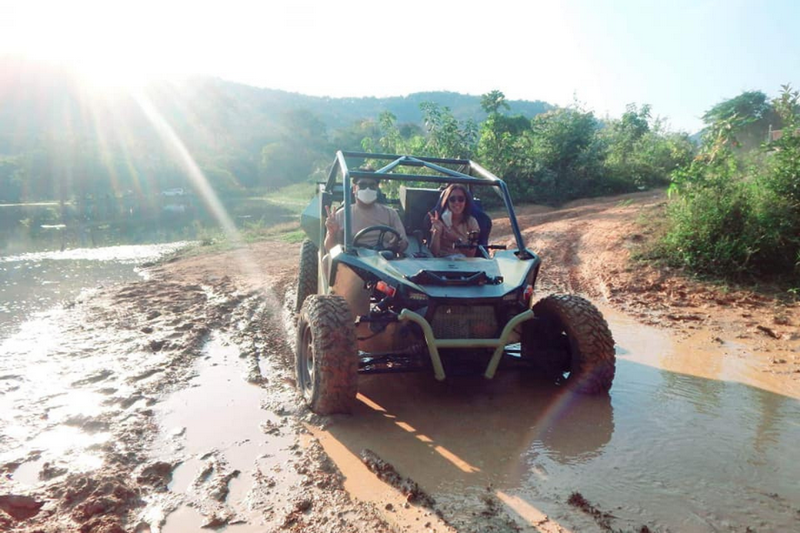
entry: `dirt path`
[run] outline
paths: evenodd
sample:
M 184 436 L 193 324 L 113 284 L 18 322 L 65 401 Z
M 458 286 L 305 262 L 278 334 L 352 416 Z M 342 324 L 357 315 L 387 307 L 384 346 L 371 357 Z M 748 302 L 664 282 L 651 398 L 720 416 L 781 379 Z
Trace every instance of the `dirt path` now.
M 656 268 L 631 260 L 631 253 L 650 237 L 647 221 L 663 216 L 664 194 L 647 192 L 596 200 L 575 202 L 556 212 L 541 214 L 522 209 L 519 220 L 530 246 L 545 257 L 539 290 L 582 293 L 636 318 L 640 323 L 669 328 L 685 338 L 699 331 L 710 333 L 723 346 L 730 342 L 748 346 L 755 363 L 765 372 L 785 377 L 785 387 L 797 397 L 800 380 L 800 359 L 797 355 L 800 337 L 800 305 L 723 285 L 716 286 L 698 281 L 667 268 Z
M 776 530 L 796 520 L 800 496 L 781 480 L 757 482 L 764 473 L 746 465 L 758 461 L 790 472 L 797 429 L 780 431 L 784 420 L 796 427 L 800 386 L 800 307 L 748 292 L 711 286 L 630 261 L 631 250 L 647 238 L 640 220 L 659 215 L 664 195 L 649 192 L 570 204 L 562 209 L 523 207 L 518 215 L 530 247 L 545 259 L 537 292 L 582 292 L 604 309 L 617 340 L 620 363 L 611 398 L 571 398 L 549 385 L 508 373 L 491 382 L 468 379 L 438 384 L 428 375 L 362 378 L 358 405 L 352 417 L 316 418 L 302 406 L 293 386 L 291 305 L 299 246 L 265 241 L 243 250 L 186 258 L 149 269 L 148 281 L 102 290 L 46 318 L 47 341 L 35 352 L 19 347 L 19 372 L 0 377 L 3 407 L 11 409 L 0 440 L 0 531 L 182 532 L 206 528 L 229 531 L 609 531 L 719 531 Z M 644 452 L 666 446 L 682 451 L 684 438 L 698 439 L 718 422 L 718 436 L 756 431 L 754 445 L 733 442 L 717 454 L 744 463 L 735 475 L 755 481 L 735 494 L 708 495 L 728 480 L 710 475 L 683 485 L 697 468 L 688 442 L 685 454 L 649 456 Z M 682 497 L 696 486 L 702 492 L 690 514 Z M 697 404 L 719 413 L 711 419 L 703 407 L 689 417 L 684 406 Z M 494 225 L 497 240 L 509 231 L 501 219 Z M 40 383 L 25 368 L 42 368 Z M 664 406 L 655 427 L 649 413 Z M 742 498 L 732 510 L 724 499 Z

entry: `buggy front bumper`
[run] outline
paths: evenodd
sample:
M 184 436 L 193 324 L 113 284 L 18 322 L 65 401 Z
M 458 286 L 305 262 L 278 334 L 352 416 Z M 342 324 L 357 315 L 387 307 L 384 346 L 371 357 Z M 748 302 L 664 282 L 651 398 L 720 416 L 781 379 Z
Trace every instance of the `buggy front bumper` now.
M 403 321 L 408 321 L 418 324 L 423 332 L 433 367 L 435 378 L 441 382 L 446 377 L 439 353 L 439 348 L 495 348 L 484 374 L 487 379 L 493 378 L 511 334 L 518 325 L 535 317 L 531 310 L 527 310 L 513 317 L 503 329 L 499 338 L 483 339 L 436 339 L 430 324 L 424 317 L 405 308 L 399 313 L 398 320 Z

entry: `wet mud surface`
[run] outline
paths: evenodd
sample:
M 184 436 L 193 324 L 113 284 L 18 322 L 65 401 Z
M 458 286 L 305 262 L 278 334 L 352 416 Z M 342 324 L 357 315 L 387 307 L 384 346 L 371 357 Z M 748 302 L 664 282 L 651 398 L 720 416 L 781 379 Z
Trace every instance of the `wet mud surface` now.
M 509 369 L 490 381 L 466 376 L 440 383 L 425 374 L 363 376 L 355 411 L 351 416 L 317 417 L 304 408 L 294 387 L 292 306 L 298 245 L 259 242 L 248 249 L 182 259 L 148 269 L 149 280 L 101 289 L 24 323 L 21 330 L 1 341 L 0 417 L 0 530 L 17 532 L 352 531 L 654 531 L 791 531 L 800 520 L 800 494 L 796 444 L 800 439 L 800 315 L 797 304 L 746 291 L 709 286 L 672 272 L 632 263 L 628 256 L 645 236 L 637 220 L 654 214 L 664 198 L 651 192 L 575 204 L 560 210 L 523 208 L 519 217 L 530 246 L 544 257 L 538 293 L 573 292 L 589 296 L 603 310 L 617 342 L 617 377 L 608 397 L 574 396 L 530 373 Z M 497 221 L 495 234 L 503 234 L 504 221 Z

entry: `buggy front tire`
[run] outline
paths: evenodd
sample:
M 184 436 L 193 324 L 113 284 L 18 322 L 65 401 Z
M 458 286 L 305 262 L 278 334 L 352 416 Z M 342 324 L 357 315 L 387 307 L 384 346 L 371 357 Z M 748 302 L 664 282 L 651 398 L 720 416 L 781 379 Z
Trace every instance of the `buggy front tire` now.
M 523 332 L 522 343 L 522 356 L 537 363 L 549 373 L 561 378 L 568 373 L 565 384 L 571 390 L 585 394 L 599 394 L 608 392 L 613 383 L 616 360 L 613 337 L 607 323 L 598 309 L 586 299 L 573 295 L 550 295 L 537 302 L 532 309 L 539 323 Z
M 350 412 L 357 393 L 358 359 L 354 319 L 347 303 L 341 296 L 331 295 L 312 295 L 306 298 L 299 315 L 297 331 L 296 356 L 295 355 L 297 385 L 311 410 L 322 415 Z
M 311 295 L 317 293 L 318 289 L 318 248 L 311 240 L 305 239 L 302 244 L 301 248 L 298 275 L 297 292 L 295 306 L 295 313 L 299 313 L 306 298 Z

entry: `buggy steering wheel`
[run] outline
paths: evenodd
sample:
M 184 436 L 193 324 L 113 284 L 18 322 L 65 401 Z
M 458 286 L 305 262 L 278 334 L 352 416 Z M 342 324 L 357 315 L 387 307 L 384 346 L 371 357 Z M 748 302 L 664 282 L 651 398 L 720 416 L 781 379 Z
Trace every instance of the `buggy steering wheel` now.
M 355 234 L 353 241 L 353 246 L 358 247 L 360 246 L 369 248 L 376 251 L 392 249 L 384 243 L 385 237 L 388 234 L 392 235 L 396 240 L 399 243 L 401 239 L 400 233 L 393 228 L 393 227 L 385 225 L 373 225 L 364 228 Z M 372 246 L 366 246 L 359 243 L 366 235 L 374 232 L 379 232 L 376 244 Z

